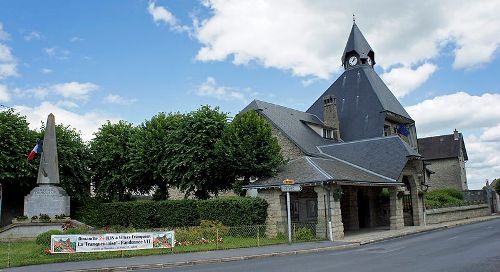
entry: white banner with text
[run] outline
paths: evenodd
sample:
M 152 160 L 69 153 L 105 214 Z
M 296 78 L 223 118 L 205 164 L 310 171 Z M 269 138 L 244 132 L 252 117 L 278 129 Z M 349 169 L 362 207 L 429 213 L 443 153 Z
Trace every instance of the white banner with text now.
M 174 246 L 175 236 L 174 231 L 167 231 L 165 232 L 152 232 L 130 233 L 117 233 L 95 234 L 56 235 L 51 235 L 51 253 L 67 253 L 90 252 L 115 251 L 161 248 L 171 248 Z

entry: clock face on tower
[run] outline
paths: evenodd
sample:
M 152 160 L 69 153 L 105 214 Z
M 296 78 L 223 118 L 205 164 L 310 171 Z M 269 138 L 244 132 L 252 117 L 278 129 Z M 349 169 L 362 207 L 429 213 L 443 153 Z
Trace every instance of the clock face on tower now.
M 357 57 L 355 56 L 351 56 L 349 59 L 349 65 L 352 66 L 356 65 L 358 61 Z

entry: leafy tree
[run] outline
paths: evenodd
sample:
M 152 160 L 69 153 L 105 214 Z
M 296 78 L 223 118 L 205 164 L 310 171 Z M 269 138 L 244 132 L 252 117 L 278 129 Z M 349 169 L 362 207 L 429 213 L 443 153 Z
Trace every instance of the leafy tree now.
M 128 187 L 131 183 L 131 175 L 126 171 L 129 166 L 130 160 L 130 140 L 136 129 L 129 123 L 124 120 L 112 125 L 109 121 L 99 128 L 90 144 L 90 148 L 92 156 L 90 167 L 92 171 L 92 182 L 94 186 L 97 197 L 107 200 L 112 200 L 116 198 L 121 201 L 125 200 Z
M 209 197 L 210 193 L 217 194 L 220 190 L 224 190 L 230 187 L 231 180 L 227 175 L 227 173 L 220 163 L 220 159 L 215 149 L 216 142 L 221 138 L 227 122 L 227 114 L 219 111 L 219 107 L 213 108 L 207 106 L 203 106 L 197 110 L 192 112 L 184 116 L 178 127 L 172 135 L 172 145 L 166 147 L 171 155 L 168 164 L 169 171 L 168 172 L 169 180 L 177 187 L 187 195 L 193 192 L 196 197 L 201 199 L 205 199 Z
M 56 135 L 58 158 L 60 177 L 60 186 L 71 196 L 73 200 L 81 201 L 90 195 L 90 181 L 91 177 L 90 172 L 90 167 L 91 157 L 90 150 L 87 144 L 82 140 L 80 132 L 70 127 L 59 124 L 60 125 L 56 125 Z
M 500 178 L 498 179 L 496 179 L 492 182 L 495 182 L 495 188 L 494 188 L 497 193 L 500 194 Z
M 36 185 L 36 178 L 39 159 L 32 161 L 27 161 L 27 155 L 31 150 L 37 141 L 38 135 L 35 131 L 30 130 L 26 118 L 10 109 L 0 112 L 0 181 L 4 186 L 9 187 L 18 191 L 23 190 L 20 193 L 24 194 Z
M 244 192 L 240 187 L 249 183 L 251 177 L 266 177 L 274 175 L 277 171 L 278 167 L 285 163 L 280 151 L 280 147 L 276 138 L 272 136 L 272 127 L 268 122 L 255 111 L 248 111 L 243 113 L 238 114 L 226 128 L 223 137 L 217 144 L 217 149 L 218 153 L 221 157 L 225 157 L 226 169 L 231 172 L 238 178 L 232 187 L 236 193 L 243 194 Z
M 153 197 L 156 200 L 163 200 L 168 198 L 168 188 L 170 183 L 168 172 L 168 162 L 170 158 L 172 149 L 166 148 L 173 143 L 173 139 L 172 135 L 182 121 L 183 116 L 178 113 L 169 114 L 159 113 L 149 120 L 144 122 L 133 135 L 131 139 L 131 160 L 129 166 L 129 171 L 132 175 L 132 181 L 131 188 L 139 192 L 144 193 L 150 192 L 152 188 L 157 188 Z

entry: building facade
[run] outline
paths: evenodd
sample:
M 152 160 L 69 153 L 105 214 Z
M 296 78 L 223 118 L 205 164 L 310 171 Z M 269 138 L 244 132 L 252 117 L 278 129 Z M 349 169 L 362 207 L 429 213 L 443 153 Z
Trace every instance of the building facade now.
M 465 145 L 462 134 L 455 130 L 453 134 L 447 135 L 436 136 L 418 139 L 418 144 L 419 152 L 422 156 L 427 168 L 432 172 L 428 180 L 429 190 L 432 190 L 446 188 L 453 188 L 464 191 L 468 189 L 467 178 L 466 176 L 465 163 L 468 159 Z
M 247 190 L 257 191 L 257 195 L 268 201 L 267 233 L 272 236 L 285 231 L 283 227 L 286 220 L 285 195 L 279 190 L 283 180 L 291 179 L 302 186 L 303 191 L 291 194 L 292 221 L 315 225 L 317 236 L 327 236 L 327 226 L 332 225 L 334 239 L 343 238 L 344 232 L 366 228 L 383 227 L 398 229 L 406 225 L 419 225 L 423 223 L 423 209 L 422 192 L 425 187 L 425 169 L 422 158 L 417 149 L 417 137 L 414 121 L 374 70 L 375 53 L 354 22 L 341 60 L 345 71 L 305 112 L 258 100 L 251 102 L 243 111 L 255 110 L 270 123 L 281 147 L 282 153 L 288 162 L 275 177 L 260 179 L 246 186 Z

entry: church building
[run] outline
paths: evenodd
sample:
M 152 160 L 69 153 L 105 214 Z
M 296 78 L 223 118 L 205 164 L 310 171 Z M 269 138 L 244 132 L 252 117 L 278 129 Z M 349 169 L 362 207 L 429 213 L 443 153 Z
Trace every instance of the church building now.
M 418 152 L 415 122 L 375 71 L 376 54 L 354 22 L 341 59 L 345 71 L 305 112 L 262 101 L 254 100 L 243 111 L 255 110 L 270 123 L 281 147 L 282 153 L 288 161 L 275 177 L 260 179 L 248 185 L 244 189 L 256 191 L 258 196 L 268 200 L 267 235 L 283 234 L 287 216 L 285 194 L 280 191 L 283 180 L 290 179 L 301 185 L 302 191 L 291 194 L 291 214 L 293 222 L 304 222 L 315 226 L 316 235 L 327 237 L 328 221 L 333 225 L 333 239 L 342 239 L 345 232 L 366 228 L 385 227 L 398 230 L 406 225 L 423 225 L 423 191 L 426 187 L 425 169 L 422 157 Z

